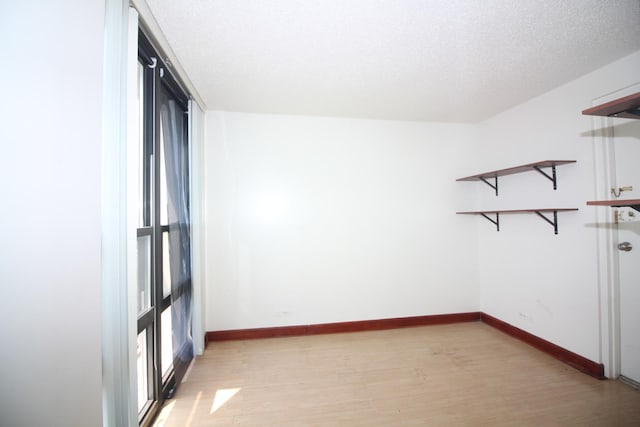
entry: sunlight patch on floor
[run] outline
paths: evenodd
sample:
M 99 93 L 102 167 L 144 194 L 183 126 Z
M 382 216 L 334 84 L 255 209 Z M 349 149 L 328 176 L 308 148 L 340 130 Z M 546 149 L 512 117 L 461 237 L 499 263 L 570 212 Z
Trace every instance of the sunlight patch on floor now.
M 197 409 L 203 393 L 200 390 L 197 395 L 195 400 L 192 406 L 190 413 L 186 422 L 186 426 L 184 427 L 189 427 L 194 418 Z
M 241 388 L 229 388 L 227 389 L 220 389 L 216 391 L 210 413 L 211 414 L 215 413 L 219 409 L 239 392 Z
M 159 415 L 154 423 L 154 427 L 164 427 L 164 426 L 168 419 L 176 403 L 175 400 L 165 405 L 161 410 Z

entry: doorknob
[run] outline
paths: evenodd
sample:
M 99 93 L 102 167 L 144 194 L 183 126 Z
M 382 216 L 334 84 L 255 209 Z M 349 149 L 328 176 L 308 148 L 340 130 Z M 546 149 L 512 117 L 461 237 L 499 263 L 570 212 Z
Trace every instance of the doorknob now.
M 632 244 L 629 242 L 623 242 L 618 244 L 618 248 L 619 250 L 628 252 L 632 250 Z

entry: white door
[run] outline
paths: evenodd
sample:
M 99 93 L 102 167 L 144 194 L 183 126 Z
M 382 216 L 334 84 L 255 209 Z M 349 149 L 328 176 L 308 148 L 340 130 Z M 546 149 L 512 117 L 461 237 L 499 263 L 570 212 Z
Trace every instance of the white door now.
M 620 331 L 620 374 L 636 383 L 640 384 L 640 212 L 630 208 L 616 208 L 618 212 L 618 245 L 623 245 L 623 249 L 618 250 L 619 271 Z M 619 199 L 640 199 L 640 120 L 629 120 L 615 119 L 613 129 L 613 147 L 615 154 L 615 175 L 617 187 L 633 186 L 633 191 L 623 191 Z

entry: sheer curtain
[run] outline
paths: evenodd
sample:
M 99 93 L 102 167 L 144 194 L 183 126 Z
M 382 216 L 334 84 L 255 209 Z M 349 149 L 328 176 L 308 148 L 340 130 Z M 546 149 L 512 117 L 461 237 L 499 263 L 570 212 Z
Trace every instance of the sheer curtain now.
M 164 91 L 160 99 L 161 124 L 163 136 L 167 193 L 167 208 L 169 228 L 169 259 L 171 275 L 171 306 L 173 357 L 176 385 L 180 383 L 193 356 L 192 321 L 192 300 L 189 197 L 189 158 L 186 109 Z

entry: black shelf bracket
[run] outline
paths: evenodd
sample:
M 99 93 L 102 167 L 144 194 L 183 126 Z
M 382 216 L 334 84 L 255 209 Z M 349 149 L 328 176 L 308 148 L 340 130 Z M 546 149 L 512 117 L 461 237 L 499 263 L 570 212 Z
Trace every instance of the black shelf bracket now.
M 480 213 L 481 215 L 492 223 L 496 225 L 496 231 L 500 231 L 499 224 L 499 212 L 496 212 L 495 215 L 495 220 L 490 217 L 486 214 L 484 213 Z
M 558 235 L 558 226 L 557 215 L 557 211 L 553 210 L 553 221 L 539 211 L 535 211 L 535 213 L 543 219 L 554 227 L 554 234 Z
M 481 177 L 478 178 L 495 190 L 495 193 L 497 197 L 498 195 L 498 176 L 493 176 L 495 184 L 490 183 L 486 178 L 481 176 Z
M 553 182 L 553 189 L 557 191 L 557 185 L 556 166 L 552 164 L 551 168 L 552 174 L 551 176 L 549 175 L 538 166 L 533 166 L 533 170 L 534 169 Z
M 627 204 L 622 203 L 618 204 L 613 204 L 609 206 L 613 207 L 617 207 L 615 208 L 624 207 L 628 207 L 637 211 L 640 212 L 640 204 Z

